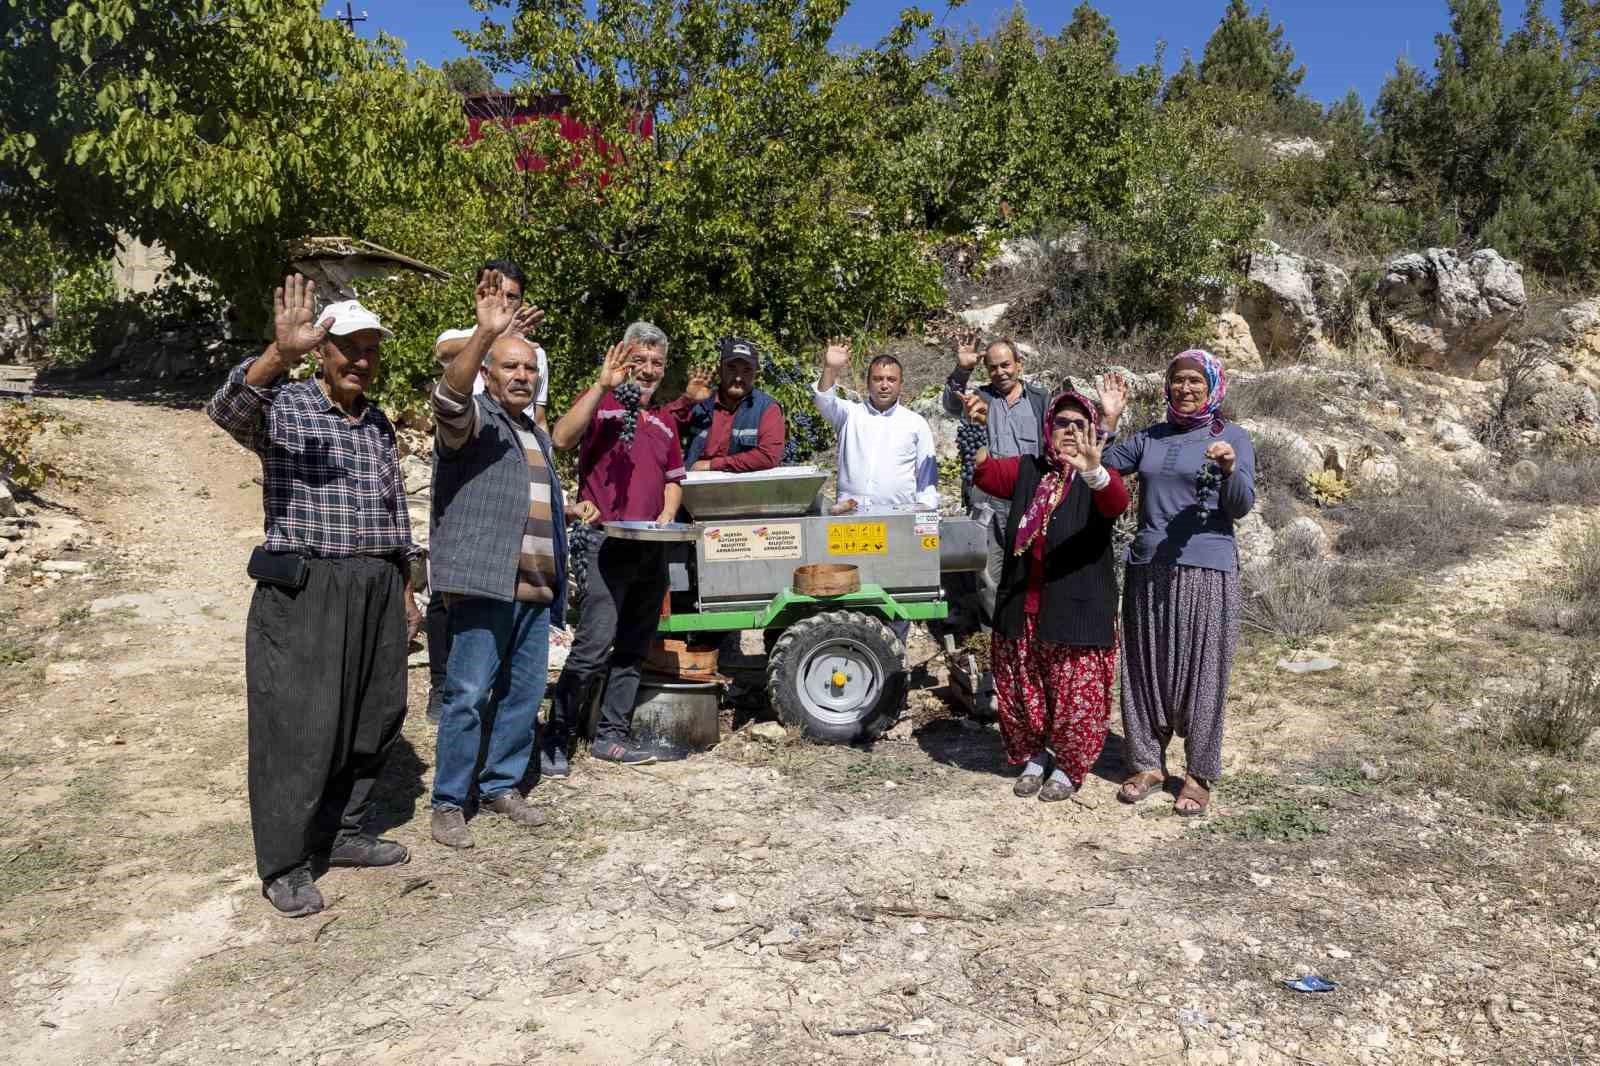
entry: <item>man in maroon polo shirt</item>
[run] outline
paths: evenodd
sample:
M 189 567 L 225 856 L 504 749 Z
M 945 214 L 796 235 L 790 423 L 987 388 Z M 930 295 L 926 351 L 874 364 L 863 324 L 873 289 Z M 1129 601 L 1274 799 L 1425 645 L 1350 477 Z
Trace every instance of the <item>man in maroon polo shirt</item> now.
M 703 371 L 692 372 L 683 395 L 662 409 L 690 434 L 684 461 L 689 471 L 747 472 L 771 469 L 781 462 L 787 438 L 783 413 L 774 397 L 755 386 L 761 360 L 753 343 L 738 337 L 724 337 L 719 344 L 718 388 L 713 395 L 708 374 Z
M 649 402 L 666 371 L 669 339 L 651 323 L 637 322 L 629 326 L 621 343 L 611 348 L 594 385 L 581 394 L 551 430 L 552 441 L 559 449 L 579 449 L 580 501 L 592 501 L 600 511 L 598 521 L 673 521 L 681 502 L 684 467 L 675 421 Z M 571 650 L 554 691 L 549 725 L 541 735 L 541 776 L 567 777 L 567 748 L 572 731 L 604 667 L 608 684 L 591 752 L 597 758 L 629 764 L 649 763 L 655 756 L 631 741 L 631 720 L 643 659 L 656 629 L 668 583 L 665 544 L 601 539 L 590 560 L 588 581 Z M 633 440 L 623 440 L 624 407 L 611 391 L 632 377 L 642 391 Z

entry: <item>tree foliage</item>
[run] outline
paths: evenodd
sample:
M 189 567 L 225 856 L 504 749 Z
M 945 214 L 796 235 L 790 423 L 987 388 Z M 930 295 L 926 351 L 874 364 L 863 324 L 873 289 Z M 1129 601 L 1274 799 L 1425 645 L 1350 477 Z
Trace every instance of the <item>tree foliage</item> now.
M 41 225 L 68 248 L 108 252 L 121 232 L 164 245 L 182 263 L 235 293 L 257 290 L 284 264 L 284 240 L 316 232 L 360 232 L 374 208 L 419 196 L 463 125 L 458 105 L 439 79 L 409 71 L 392 39 L 365 44 L 339 24 L 321 19 L 316 0 L 73 0 L 9 0 L 0 17 L 0 194 L 0 215 Z
M 558 347 L 574 354 L 553 375 L 558 397 L 592 377 L 591 359 L 629 318 L 648 317 L 681 339 L 674 360 L 710 356 L 710 342 L 719 332 L 760 328 L 778 354 L 812 356 L 803 345 L 829 333 L 883 330 L 939 303 L 938 271 L 915 230 L 871 198 L 862 178 L 873 166 L 867 157 L 887 135 L 879 105 L 888 93 L 910 94 L 916 65 L 904 49 L 852 59 L 828 48 L 845 0 L 613 0 L 590 14 L 580 0 L 524 0 L 511 24 L 489 21 L 465 38 L 494 71 L 514 76 L 527 97 L 564 94 L 563 112 L 594 135 L 565 141 L 555 119 L 523 125 L 472 147 L 485 160 L 487 208 L 509 251 L 528 272 L 527 293 L 552 311 L 550 329 Z M 510 160 L 529 152 L 545 165 L 517 171 Z
M 1295 66 L 1294 50 L 1285 39 L 1285 29 L 1281 23 L 1274 25 L 1266 9 L 1252 16 L 1248 0 L 1230 0 L 1217 28 L 1207 42 L 1197 72 L 1200 81 L 1209 85 L 1245 93 L 1266 95 L 1281 103 L 1295 98 L 1306 73 L 1305 65 Z

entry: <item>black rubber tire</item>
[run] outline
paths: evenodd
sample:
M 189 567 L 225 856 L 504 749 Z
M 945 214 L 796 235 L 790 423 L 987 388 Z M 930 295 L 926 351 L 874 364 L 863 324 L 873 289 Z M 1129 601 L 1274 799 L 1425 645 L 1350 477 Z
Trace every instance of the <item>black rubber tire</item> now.
M 807 739 L 824 743 L 851 743 L 877 739 L 899 719 L 904 709 L 907 684 L 904 645 L 878 617 L 861 612 L 835 611 L 813 615 L 785 629 L 773 647 L 767 671 L 767 693 L 770 704 L 784 723 L 798 728 Z M 872 706 L 857 707 L 855 719 L 849 723 L 827 720 L 812 713 L 800 695 L 800 671 L 803 663 L 818 650 L 841 638 L 850 639 L 872 656 L 883 680 Z

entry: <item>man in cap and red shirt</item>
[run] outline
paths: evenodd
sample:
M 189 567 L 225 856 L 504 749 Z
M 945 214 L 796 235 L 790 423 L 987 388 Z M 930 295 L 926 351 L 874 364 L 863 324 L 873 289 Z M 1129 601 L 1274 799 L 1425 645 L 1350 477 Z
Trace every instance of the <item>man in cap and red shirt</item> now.
M 693 371 L 682 396 L 663 407 L 690 436 L 684 458 L 688 470 L 739 473 L 771 469 L 781 462 L 787 438 L 783 412 L 773 396 L 755 386 L 761 362 L 755 344 L 742 338 L 726 337 L 719 342 L 718 388 L 713 395 L 707 372 Z

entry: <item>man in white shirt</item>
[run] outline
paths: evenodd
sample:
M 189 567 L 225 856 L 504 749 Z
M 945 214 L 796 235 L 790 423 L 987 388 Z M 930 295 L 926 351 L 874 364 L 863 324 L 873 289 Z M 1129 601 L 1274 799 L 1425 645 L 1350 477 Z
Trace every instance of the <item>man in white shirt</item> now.
M 501 273 L 502 291 L 519 307 L 508 333 L 525 336 L 542 322 L 544 316 L 542 310 L 523 303 L 524 276 L 517 264 L 504 260 L 491 260 L 478 269 L 477 282 L 481 283 L 486 273 L 492 270 Z M 531 411 L 534 422 L 547 433 L 546 412 L 549 379 L 547 357 L 543 348 L 531 339 L 536 357 L 539 379 L 534 404 Z M 433 351 L 441 364 L 448 366 L 472 336 L 473 327 L 462 329 L 446 329 L 438 337 Z M 474 377 L 474 395 L 485 391 L 482 375 Z
M 937 464 L 933 434 L 925 418 L 899 403 L 903 380 L 902 364 L 892 355 L 880 355 L 869 364 L 867 403 L 844 400 L 835 393 L 838 375 L 849 364 L 851 352 L 847 342 L 833 342 L 825 351 L 820 380 L 812 389 L 814 403 L 839 437 L 837 513 L 914 509 L 934 510 L 938 509 Z

